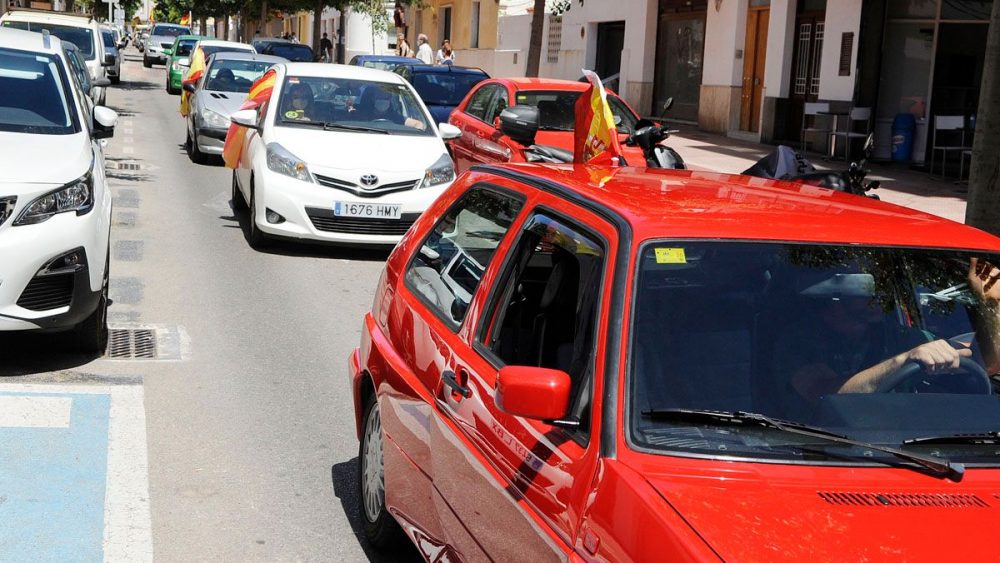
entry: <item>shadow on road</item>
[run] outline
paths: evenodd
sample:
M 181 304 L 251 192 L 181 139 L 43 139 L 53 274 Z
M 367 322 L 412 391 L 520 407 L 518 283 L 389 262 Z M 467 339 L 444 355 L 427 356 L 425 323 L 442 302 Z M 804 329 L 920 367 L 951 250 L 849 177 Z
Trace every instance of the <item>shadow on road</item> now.
M 331 469 L 332 482 L 335 495 L 339 499 L 353 531 L 366 555 L 369 561 L 379 563 L 421 561 L 422 559 L 416 549 L 412 544 L 401 546 L 397 552 L 384 554 L 377 551 L 363 539 L 363 533 L 358 498 L 358 458 L 356 457 L 348 461 L 333 465 Z
M 0 377 L 24 376 L 70 369 L 79 367 L 88 363 L 100 356 L 97 354 L 76 352 L 73 348 L 73 332 L 47 333 L 0 333 Z

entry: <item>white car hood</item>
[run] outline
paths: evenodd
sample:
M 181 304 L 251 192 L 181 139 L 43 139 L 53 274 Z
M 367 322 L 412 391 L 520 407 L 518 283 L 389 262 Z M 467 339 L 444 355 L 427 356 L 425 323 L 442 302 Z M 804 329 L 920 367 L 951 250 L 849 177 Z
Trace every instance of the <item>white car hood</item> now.
M 426 136 L 392 135 L 316 130 L 299 127 L 273 127 L 271 139 L 307 163 L 312 172 L 335 171 L 356 171 L 363 174 L 398 173 L 422 177 L 425 170 L 447 152 L 444 143 L 435 135 Z
M 237 92 L 221 92 L 204 90 L 198 93 L 198 102 L 200 106 L 227 117 L 239 109 L 246 100 L 248 95 Z
M 0 185 L 9 184 L 52 184 L 61 185 L 77 179 L 89 171 L 93 162 L 93 154 L 88 136 L 84 132 L 68 135 L 35 135 L 20 133 L 0 132 L 0 179 Z

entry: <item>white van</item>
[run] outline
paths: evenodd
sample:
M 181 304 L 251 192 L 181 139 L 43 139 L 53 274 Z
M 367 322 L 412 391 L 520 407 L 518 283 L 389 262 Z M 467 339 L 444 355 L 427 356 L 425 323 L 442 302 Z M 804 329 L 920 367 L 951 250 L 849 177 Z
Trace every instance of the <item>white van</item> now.
M 93 17 L 89 15 L 18 8 L 10 11 L 0 17 L 0 26 L 38 32 L 48 30 L 50 34 L 62 40 L 75 44 L 84 56 L 91 78 L 95 80 L 107 77 L 106 68 L 115 64 L 115 58 L 111 53 L 107 53 L 101 38 L 100 25 Z M 96 96 L 97 104 L 104 105 L 106 96 L 106 90 L 102 87 Z

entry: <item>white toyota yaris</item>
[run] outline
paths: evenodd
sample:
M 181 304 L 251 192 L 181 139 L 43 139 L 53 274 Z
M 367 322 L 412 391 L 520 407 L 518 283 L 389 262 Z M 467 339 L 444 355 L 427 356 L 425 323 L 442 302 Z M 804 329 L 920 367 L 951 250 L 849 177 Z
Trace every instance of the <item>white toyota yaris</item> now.
M 66 65 L 65 52 L 59 39 L 45 34 L 0 28 L 0 138 L 0 331 L 43 330 L 56 331 L 74 329 L 83 351 L 102 353 L 107 341 L 106 311 L 107 307 L 109 247 L 112 196 L 105 183 L 104 160 L 100 139 L 111 137 L 117 114 L 106 107 L 92 107 L 76 76 Z
M 249 129 L 244 139 L 240 161 L 233 174 L 233 205 L 238 208 L 249 206 L 250 242 L 255 248 L 272 236 L 352 244 L 395 245 L 413 222 L 455 180 L 455 168 L 443 140 L 459 136 L 460 130 L 448 124 L 435 124 L 423 103 L 409 84 L 396 74 L 353 66 L 306 63 L 276 64 L 275 88 L 268 103 L 257 110 L 243 110 L 232 114 L 232 122 Z

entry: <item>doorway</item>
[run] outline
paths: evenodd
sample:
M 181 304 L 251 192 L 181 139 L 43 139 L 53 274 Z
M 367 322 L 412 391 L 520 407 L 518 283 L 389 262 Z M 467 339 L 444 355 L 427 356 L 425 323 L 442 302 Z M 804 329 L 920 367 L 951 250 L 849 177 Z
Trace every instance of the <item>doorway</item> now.
M 618 78 L 621 62 L 621 54 L 624 48 L 625 21 L 598 23 L 597 33 L 595 71 L 604 83 L 610 88 L 617 92 L 619 82 Z
M 742 83 L 740 125 L 742 131 L 758 132 L 763 91 L 766 54 L 766 48 L 769 19 L 769 6 L 751 6 L 748 10 Z
M 817 102 L 820 83 L 820 69 L 825 26 L 826 1 L 807 1 L 799 0 L 796 19 L 790 94 L 789 99 L 789 111 L 784 138 L 789 140 L 800 141 L 802 123 L 805 103 Z
M 698 110 L 703 71 L 706 12 L 669 13 L 661 10 L 658 23 L 658 47 L 656 51 L 653 115 L 660 115 L 666 99 L 673 98 L 674 104 L 668 115 L 671 119 L 696 123 L 698 118 Z
M 962 116 L 966 127 L 965 144 L 971 147 L 972 129 L 979 103 L 979 93 L 982 80 L 989 24 L 941 23 L 938 29 L 938 37 L 934 67 L 930 126 L 933 130 L 934 116 Z M 962 135 L 952 133 L 951 138 L 945 138 L 946 134 L 939 134 L 939 144 L 960 144 Z M 958 161 L 952 157 L 955 171 L 948 172 L 957 175 Z M 930 130 L 928 140 L 932 140 Z

